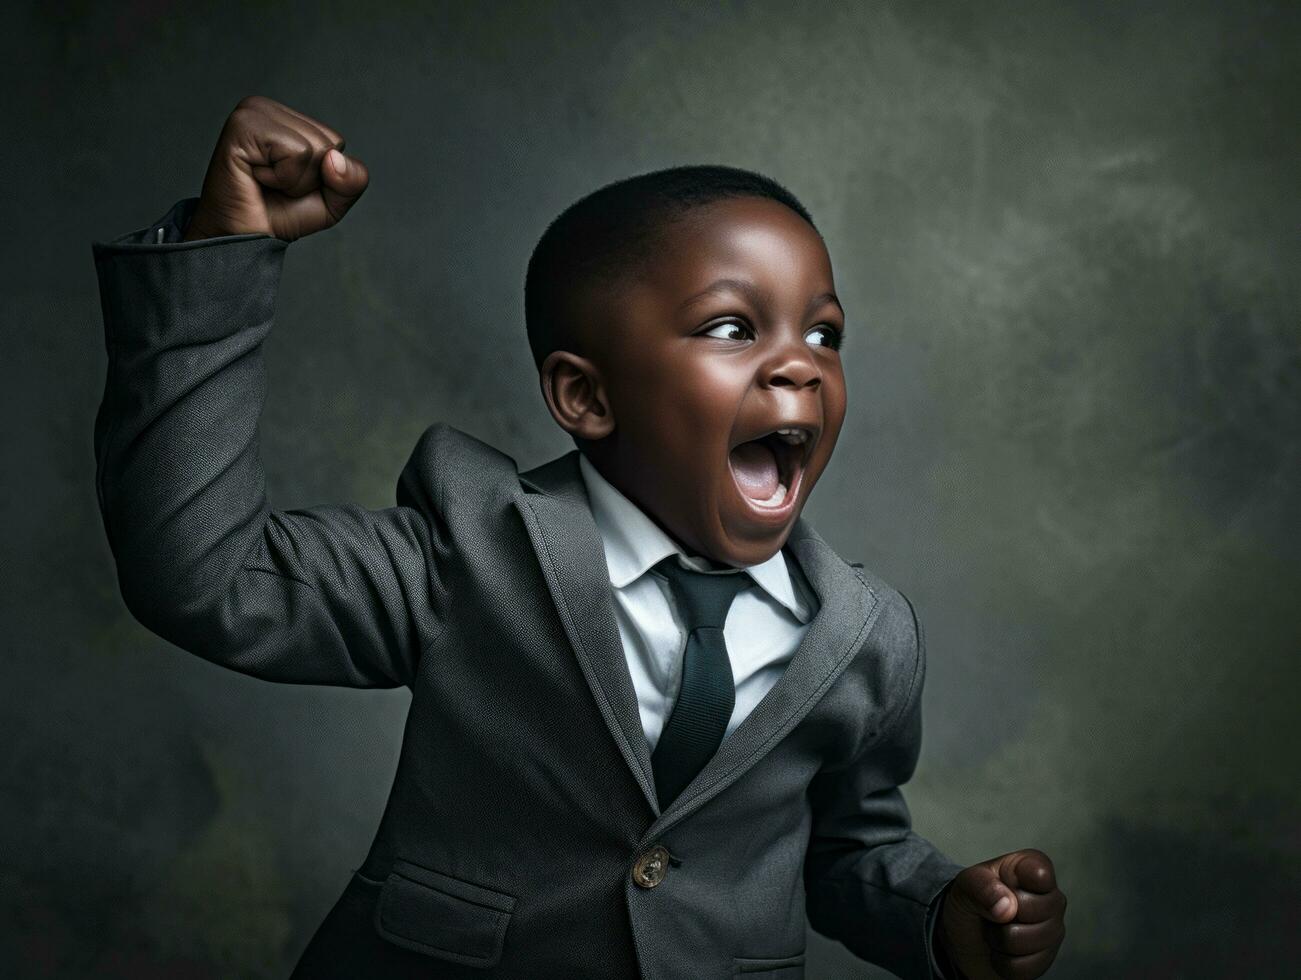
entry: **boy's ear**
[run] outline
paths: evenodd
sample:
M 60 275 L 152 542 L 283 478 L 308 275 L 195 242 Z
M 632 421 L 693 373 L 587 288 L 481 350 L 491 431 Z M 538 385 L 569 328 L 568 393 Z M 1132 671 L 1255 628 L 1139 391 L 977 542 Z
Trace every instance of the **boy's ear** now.
M 544 360 L 540 368 L 539 381 L 543 396 L 554 419 L 570 435 L 582 440 L 595 441 L 602 439 L 613 431 L 615 422 L 599 369 L 588 359 L 567 351 L 553 351 Z

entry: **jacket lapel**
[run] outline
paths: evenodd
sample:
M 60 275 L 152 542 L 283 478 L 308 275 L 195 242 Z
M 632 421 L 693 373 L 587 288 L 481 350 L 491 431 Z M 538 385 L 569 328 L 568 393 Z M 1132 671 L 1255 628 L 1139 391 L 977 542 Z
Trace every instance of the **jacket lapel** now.
M 662 814 L 659 809 L 649 754 L 636 697 L 614 615 L 614 600 L 600 536 L 592 517 L 575 450 L 520 475 L 521 491 L 514 502 L 523 518 L 554 603 L 587 682 L 610 731 L 656 818 L 643 837 L 650 841 L 741 777 L 807 714 L 862 647 L 879 611 L 880 599 L 853 567 L 846 564 L 802 518 L 798 519 L 786 543 L 787 554 L 794 557 L 819 600 L 819 609 L 780 679 L 736 729 L 724 739 L 715 755 Z
M 717 752 L 645 833 L 645 841 L 653 839 L 739 779 L 803 719 L 861 649 L 879 613 L 880 599 L 861 577 L 832 550 L 803 518 L 798 518 L 786 543 L 787 554 L 793 555 L 818 598 L 820 607 L 782 676 L 737 728 L 723 740 Z
M 574 451 L 519 475 L 523 489 L 514 502 L 524 521 L 552 599 L 590 690 L 624 759 L 656 816 L 659 812 L 648 747 L 641 722 L 637 699 L 614 615 L 614 600 L 600 535 L 592 517 L 578 464 L 578 451 Z

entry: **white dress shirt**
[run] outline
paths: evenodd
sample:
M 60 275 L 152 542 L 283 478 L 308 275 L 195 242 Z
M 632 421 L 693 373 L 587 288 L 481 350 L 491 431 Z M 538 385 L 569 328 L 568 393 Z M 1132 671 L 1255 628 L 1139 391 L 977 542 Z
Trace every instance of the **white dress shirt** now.
M 638 507 L 611 484 L 580 454 L 579 463 L 604 551 L 615 600 L 615 616 L 637 698 L 644 731 L 652 753 L 679 693 L 687 634 L 674 608 L 668 583 L 652 566 L 675 553 L 686 567 L 704 571 L 709 565 L 688 555 Z M 788 564 L 782 550 L 765 562 L 745 568 L 753 583 L 735 595 L 723 629 L 735 686 L 735 704 L 724 737 L 732 732 L 776 683 L 800 643 L 817 608 L 817 599 L 794 563 Z

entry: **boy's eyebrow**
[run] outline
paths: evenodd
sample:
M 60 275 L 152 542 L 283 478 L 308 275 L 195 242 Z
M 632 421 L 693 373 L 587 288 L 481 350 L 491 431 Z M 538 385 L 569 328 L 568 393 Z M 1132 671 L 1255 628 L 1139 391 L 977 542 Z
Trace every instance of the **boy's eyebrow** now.
M 843 307 L 834 293 L 826 292 L 813 297 L 808 306 L 808 312 L 812 312 L 817 307 L 829 302 L 835 304 L 840 311 L 842 316 L 845 315 Z
M 756 305 L 761 305 L 767 297 L 752 282 L 731 278 L 720 278 L 684 301 L 679 307 L 679 312 L 701 299 L 714 294 L 732 291 L 739 292 Z M 817 307 L 828 302 L 834 303 L 844 315 L 843 308 L 834 293 L 824 292 L 812 298 L 807 308 L 810 312 Z
M 720 278 L 686 300 L 679 306 L 679 310 L 684 309 L 699 300 L 708 296 L 729 291 L 739 292 L 756 305 L 761 305 L 766 297 L 749 281 L 730 278 Z

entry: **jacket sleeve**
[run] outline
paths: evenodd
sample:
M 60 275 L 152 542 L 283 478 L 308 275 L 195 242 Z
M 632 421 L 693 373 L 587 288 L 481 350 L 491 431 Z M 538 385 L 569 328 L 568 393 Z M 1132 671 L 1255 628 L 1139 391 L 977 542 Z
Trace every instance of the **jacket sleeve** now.
M 935 903 L 944 888 L 962 868 L 911 829 L 911 817 L 899 787 L 912 777 L 921 747 L 921 698 L 925 669 L 924 639 L 910 602 L 909 617 L 897 616 L 900 626 L 885 642 L 905 644 L 913 665 L 899 712 L 844 765 L 819 772 L 810 785 L 813 824 L 805 865 L 808 920 L 815 931 L 843 944 L 857 956 L 881 966 L 906 980 L 927 980 L 940 975 L 931 945 Z
M 268 235 L 245 234 L 182 243 L 179 239 L 198 198 L 181 200 L 155 224 L 108 242 L 91 243 L 100 289 L 108 358 L 107 380 L 94 428 L 98 501 L 125 605 L 145 627 L 189 652 L 237 671 L 273 681 L 367 687 L 410 685 L 420 653 L 437 631 L 430 528 L 423 512 L 405 504 L 401 483 L 396 507 L 374 511 L 350 504 L 279 510 L 268 505 L 257 430 L 267 387 L 262 344 L 272 327 L 276 293 L 287 242 Z

